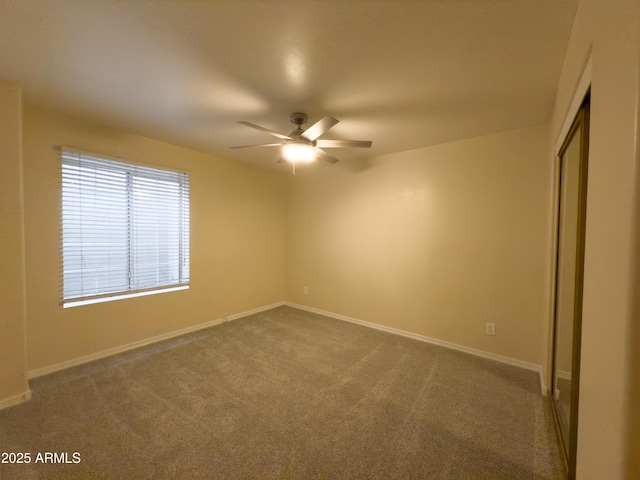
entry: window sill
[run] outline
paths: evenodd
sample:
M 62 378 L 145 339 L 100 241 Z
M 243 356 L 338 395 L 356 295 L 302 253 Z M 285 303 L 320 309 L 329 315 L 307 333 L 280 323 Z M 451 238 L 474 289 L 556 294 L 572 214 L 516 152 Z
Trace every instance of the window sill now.
M 128 294 L 118 294 L 111 296 L 69 302 L 62 304 L 63 308 L 68 308 L 92 304 L 108 302 L 124 299 L 146 296 L 177 291 L 189 289 L 188 285 L 183 286 L 153 290 Z

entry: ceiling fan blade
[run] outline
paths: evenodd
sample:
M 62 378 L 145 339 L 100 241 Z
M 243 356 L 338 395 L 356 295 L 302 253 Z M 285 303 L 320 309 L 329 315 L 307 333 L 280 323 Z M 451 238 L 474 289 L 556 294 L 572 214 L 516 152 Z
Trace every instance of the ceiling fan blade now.
M 317 148 L 316 148 L 315 152 L 316 154 L 316 158 L 324 160 L 332 164 L 336 164 L 339 160 L 336 158 L 331 156 L 322 150 Z
M 330 116 L 326 116 L 311 126 L 302 133 L 301 137 L 302 137 L 310 141 L 313 141 L 322 135 L 328 130 L 340 121 Z
M 317 140 L 316 146 L 320 148 L 371 148 L 372 141 L 345 140 Z
M 236 149 L 241 148 L 260 147 L 268 147 L 281 146 L 284 144 L 280 143 L 273 143 L 271 144 L 260 144 L 250 145 L 232 146 L 228 148 L 231 148 Z
M 264 132 L 270 135 L 283 139 L 291 139 L 291 137 L 273 131 L 257 125 L 250 122 L 244 121 L 239 121 L 238 123 Z
M 282 157 L 280 157 L 277 161 L 276 163 L 278 164 L 283 163 L 287 162 L 285 161 L 287 160 Z

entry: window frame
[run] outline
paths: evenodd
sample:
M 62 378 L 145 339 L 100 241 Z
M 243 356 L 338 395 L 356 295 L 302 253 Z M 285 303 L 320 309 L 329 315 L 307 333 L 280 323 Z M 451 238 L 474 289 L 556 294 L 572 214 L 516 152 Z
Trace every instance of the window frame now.
M 190 242 L 191 236 L 190 187 L 190 172 L 152 165 L 62 146 L 56 148 L 60 154 L 60 214 L 61 304 L 63 308 L 188 289 L 190 285 Z M 118 284 L 116 289 L 111 285 L 99 287 L 84 286 L 83 274 L 92 270 L 82 265 L 76 274 L 76 282 L 79 276 L 80 286 L 74 290 L 67 291 L 67 282 L 73 281 L 73 276 L 65 268 L 74 260 L 84 263 L 83 250 L 88 248 L 81 239 L 79 247 L 66 247 L 70 242 L 73 228 L 67 225 L 74 214 L 82 218 L 82 207 L 76 204 L 77 211 L 65 213 L 73 195 L 70 190 L 80 196 L 83 171 L 83 165 L 87 171 L 93 168 L 95 173 L 88 175 L 96 178 L 108 171 L 117 172 L 124 176 L 125 191 L 120 193 L 126 200 L 127 208 L 116 216 L 126 226 L 126 266 L 108 271 L 127 278 Z M 160 200 L 164 201 L 174 181 L 176 193 L 169 195 L 174 203 L 169 206 L 178 214 L 167 226 L 173 231 L 165 236 L 173 235 L 171 240 L 157 241 L 149 245 L 139 241 L 145 223 L 158 230 L 157 220 L 164 217 Z M 155 195 L 145 216 L 144 206 L 137 206 L 131 200 L 137 192 L 135 182 L 152 182 L 145 192 Z M 158 257 L 162 254 L 178 259 L 167 264 L 139 259 L 148 245 Z M 96 204 L 92 225 L 89 221 L 84 225 L 80 219 L 75 227 L 81 232 L 86 231 L 87 235 L 96 234 L 98 221 L 95 212 L 100 208 Z M 97 190 L 98 180 L 90 180 L 83 187 L 93 188 L 93 195 Z M 111 258 L 107 252 L 102 259 L 95 255 L 93 262 L 103 260 L 110 264 Z M 69 178 L 72 168 L 77 168 L 77 182 L 72 182 Z M 161 279 L 163 266 L 173 270 L 174 274 L 166 273 L 166 279 Z M 149 282 L 149 273 L 158 277 L 155 284 Z M 116 188 L 118 184 L 115 180 L 108 188 Z M 147 267 L 146 275 L 138 274 Z M 137 231 L 132 230 L 131 224 L 135 224 Z M 80 198 L 79 202 L 87 203 L 86 199 Z M 161 236 L 156 232 L 155 238 Z

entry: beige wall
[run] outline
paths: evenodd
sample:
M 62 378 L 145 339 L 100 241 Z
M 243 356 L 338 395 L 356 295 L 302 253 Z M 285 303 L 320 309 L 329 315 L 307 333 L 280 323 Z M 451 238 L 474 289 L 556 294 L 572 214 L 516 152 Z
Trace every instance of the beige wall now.
M 0 168 L 0 361 L 0 403 L 10 401 L 26 393 L 28 389 L 25 372 L 26 359 L 25 336 L 25 293 L 22 173 L 22 116 L 21 93 L 19 87 L 0 81 L 0 143 L 1 147 Z
M 32 371 L 152 337 L 281 301 L 284 297 L 284 272 L 286 206 L 285 183 L 282 174 L 246 166 L 227 160 L 36 109 L 26 107 L 24 113 L 24 178 L 26 247 L 28 370 Z M 189 290 L 64 309 L 60 305 L 61 268 L 59 227 L 60 189 L 59 155 L 53 148 L 57 145 L 65 145 L 84 150 L 162 167 L 187 170 L 191 175 L 191 286 Z
M 636 169 L 636 191 L 635 200 L 636 210 L 634 224 L 635 229 L 634 236 L 634 246 L 632 288 L 632 306 L 630 331 L 628 336 L 629 340 L 626 353 L 629 365 L 629 371 L 627 377 L 628 396 L 626 401 L 627 409 L 627 422 L 626 436 L 624 440 L 626 452 L 626 471 L 628 478 L 640 478 L 640 406 L 640 370 L 640 319 L 640 209 L 638 205 L 640 201 L 640 169 Z M 638 130 L 636 140 L 640 139 L 640 121 L 637 125 Z
M 637 428 L 639 403 L 632 401 L 631 386 L 639 384 L 637 375 L 640 358 L 632 333 L 638 334 L 638 311 L 632 311 L 634 287 L 631 267 L 638 262 L 639 244 L 633 245 L 634 211 L 637 207 L 639 187 L 637 174 L 638 156 L 637 133 L 640 54 L 640 3 L 635 0 L 612 0 L 607 2 L 582 0 L 579 4 L 567 55 L 559 84 L 556 106 L 551 121 L 551 144 L 556 145 L 563 123 L 570 120 L 569 106 L 575 94 L 582 71 L 590 55 L 592 60 L 592 86 L 589 179 L 587 207 L 585 269 L 578 439 L 577 479 L 628 479 L 640 477 L 638 439 L 631 434 Z
M 550 178 L 546 127 L 536 127 L 455 142 L 366 160 L 302 170 L 288 180 L 289 210 L 287 270 L 287 300 L 315 308 L 368 321 L 539 365 L 543 364 L 548 315 Z M 485 322 L 496 323 L 496 337 L 485 335 Z M 303 295 L 303 286 L 309 286 L 309 295 Z

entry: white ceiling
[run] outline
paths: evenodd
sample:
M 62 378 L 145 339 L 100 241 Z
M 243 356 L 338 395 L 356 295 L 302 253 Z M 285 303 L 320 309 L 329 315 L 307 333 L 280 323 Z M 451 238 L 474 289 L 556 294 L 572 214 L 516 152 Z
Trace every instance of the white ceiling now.
M 342 160 L 405 150 L 548 122 L 576 7 L 576 0 L 175 0 L 0 0 L 0 78 L 21 84 L 26 102 L 161 140 L 231 158 L 272 166 L 280 155 L 273 149 L 228 149 L 232 145 L 272 142 L 273 138 L 235 122 L 243 119 L 286 134 L 293 129 L 288 113 L 301 110 L 309 114 L 309 125 L 328 113 L 341 121 L 321 138 L 373 140 L 372 150 L 334 150 L 330 152 Z

